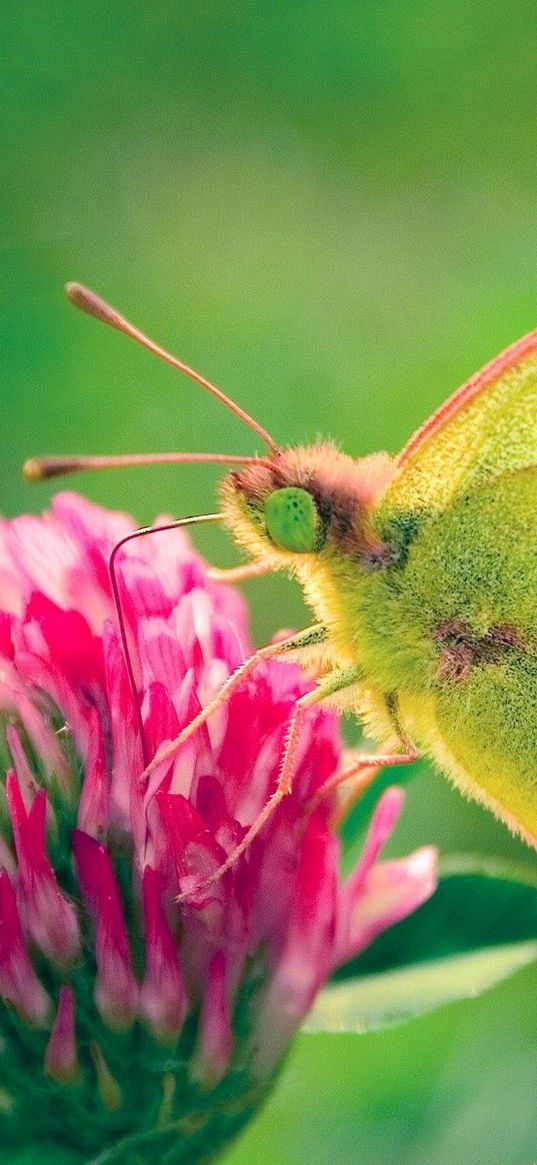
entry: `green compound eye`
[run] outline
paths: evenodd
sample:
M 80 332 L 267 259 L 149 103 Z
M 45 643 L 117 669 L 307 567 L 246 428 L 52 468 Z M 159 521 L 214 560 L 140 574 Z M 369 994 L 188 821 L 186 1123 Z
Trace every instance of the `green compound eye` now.
M 320 520 L 313 498 L 306 490 L 296 487 L 278 489 L 267 497 L 265 504 L 265 513 L 266 527 L 272 541 L 280 548 L 297 553 L 306 553 L 319 549 L 323 541 Z

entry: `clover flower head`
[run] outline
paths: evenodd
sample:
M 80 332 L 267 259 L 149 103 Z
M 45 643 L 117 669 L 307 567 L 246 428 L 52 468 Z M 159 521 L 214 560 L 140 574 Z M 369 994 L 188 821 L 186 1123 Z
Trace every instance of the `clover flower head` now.
M 22 516 L 0 526 L 0 700 L 2 767 L 0 814 L 0 1132 L 6 1161 L 30 1138 L 56 1146 L 54 1160 L 199 1162 L 210 1158 L 237 1133 L 265 1095 L 295 1031 L 331 972 L 421 903 L 434 888 L 434 853 L 428 848 L 397 862 L 377 860 L 401 810 L 402 791 L 387 789 L 377 805 L 358 867 L 344 882 L 339 873 L 339 844 L 328 799 L 305 813 L 316 791 L 337 770 L 341 751 L 337 715 L 312 708 L 305 725 L 293 790 L 237 863 L 206 892 L 179 904 L 176 898 L 216 870 L 245 834 L 275 788 L 290 711 L 310 683 L 295 664 L 266 661 L 145 786 L 139 779 L 145 760 L 109 583 L 108 564 L 112 547 L 133 528 L 132 521 L 64 492 L 42 518 Z M 243 599 L 232 588 L 209 581 L 203 562 L 179 531 L 129 543 L 121 557 L 120 582 L 131 659 L 140 696 L 146 749 L 153 755 L 210 700 L 250 651 Z

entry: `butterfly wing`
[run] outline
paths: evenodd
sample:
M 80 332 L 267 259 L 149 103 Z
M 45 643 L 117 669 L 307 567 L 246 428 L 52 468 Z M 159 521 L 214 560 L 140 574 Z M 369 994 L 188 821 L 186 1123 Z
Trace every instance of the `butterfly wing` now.
M 396 471 L 378 513 L 388 515 L 402 510 L 430 517 L 447 508 L 452 500 L 462 492 L 468 493 L 489 477 L 537 463 L 537 329 L 513 344 L 461 387 L 414 435 L 398 458 Z
M 404 565 L 393 572 L 389 616 L 396 643 L 405 647 L 405 666 L 394 671 L 393 682 L 404 722 L 416 742 L 447 772 L 462 791 L 488 805 L 515 831 L 537 847 L 537 538 L 537 466 L 529 469 L 505 472 L 455 499 L 443 512 L 424 525 L 410 545 Z

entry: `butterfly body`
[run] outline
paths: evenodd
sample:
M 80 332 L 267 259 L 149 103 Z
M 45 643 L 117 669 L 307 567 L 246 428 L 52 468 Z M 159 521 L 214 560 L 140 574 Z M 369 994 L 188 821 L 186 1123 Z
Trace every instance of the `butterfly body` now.
M 382 749 L 395 733 L 434 760 L 465 794 L 486 804 L 515 832 L 537 847 L 537 538 L 537 370 L 534 355 L 493 374 L 488 392 L 472 380 L 466 401 L 445 420 L 396 460 L 380 455 L 354 461 L 327 445 L 280 451 L 270 468 L 250 467 L 225 479 L 222 495 L 224 517 L 237 542 L 253 557 L 271 559 L 273 569 L 285 569 L 300 581 L 317 619 L 327 627 L 327 640 L 319 656 L 326 668 L 355 665 L 356 681 L 333 698 L 342 707 L 354 709 Z M 324 527 L 323 542 L 311 552 L 296 554 L 274 545 L 264 526 L 264 501 L 295 485 L 311 493 Z

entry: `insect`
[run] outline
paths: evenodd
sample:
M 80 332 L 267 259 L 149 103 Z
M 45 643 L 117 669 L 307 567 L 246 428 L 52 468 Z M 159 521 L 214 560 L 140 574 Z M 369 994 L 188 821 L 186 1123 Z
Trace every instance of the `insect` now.
M 468 381 L 423 425 L 395 459 L 383 453 L 354 459 L 327 443 L 281 448 L 262 426 L 212 384 L 159 347 L 92 292 L 72 283 L 66 293 L 77 306 L 126 334 L 197 381 L 245 422 L 268 447 L 265 455 L 248 457 L 187 453 L 109 457 L 47 458 L 26 462 L 25 475 L 32 480 L 81 470 L 163 462 L 214 461 L 238 463 L 221 481 L 221 512 L 179 522 L 221 521 L 248 558 L 243 567 L 214 573 L 231 581 L 282 570 L 298 580 L 316 619 L 310 627 L 256 652 L 226 682 L 221 691 L 175 739 L 146 760 L 145 777 L 171 757 L 264 657 L 289 657 L 317 665 L 319 677 L 314 689 L 298 700 L 290 720 L 277 789 L 238 847 L 210 880 L 220 876 L 240 856 L 291 787 L 303 718 L 309 706 L 326 700 L 355 713 L 380 749 L 371 755 L 358 755 L 349 767 L 330 781 L 331 787 L 352 777 L 360 790 L 383 765 L 408 763 L 421 754 L 428 756 L 468 796 L 483 803 L 531 845 L 537 846 L 537 421 L 537 330 L 519 340 Z M 115 559 L 122 544 L 112 552 L 111 570 L 116 596 Z

